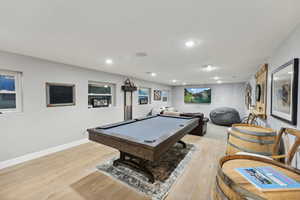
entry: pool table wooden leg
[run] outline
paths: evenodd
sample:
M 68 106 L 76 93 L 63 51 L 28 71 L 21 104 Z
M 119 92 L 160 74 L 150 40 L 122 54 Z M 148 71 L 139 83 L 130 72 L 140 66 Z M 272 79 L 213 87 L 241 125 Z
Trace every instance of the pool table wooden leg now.
M 147 169 L 146 165 L 147 161 L 143 159 L 137 157 L 124 152 L 120 151 L 120 158 L 114 161 L 113 164 L 115 166 L 121 165 L 125 165 L 127 167 L 131 168 L 136 171 L 145 175 L 149 180 L 149 182 L 154 183 L 154 177 L 152 173 Z
M 184 147 L 182 148 L 186 148 L 186 143 L 181 140 L 177 142 L 179 143 Z

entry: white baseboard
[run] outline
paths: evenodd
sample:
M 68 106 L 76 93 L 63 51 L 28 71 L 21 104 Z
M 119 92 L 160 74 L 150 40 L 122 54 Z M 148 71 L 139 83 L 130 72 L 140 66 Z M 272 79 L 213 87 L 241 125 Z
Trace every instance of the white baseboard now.
M 28 154 L 18 157 L 8 160 L 0 162 L 0 169 L 6 168 L 14 165 L 19 164 L 23 162 L 31 160 L 44 156 L 57 152 L 73 147 L 89 142 L 88 138 L 84 138 L 86 139 L 83 139 L 75 141 L 65 144 L 57 146 L 40 151 Z

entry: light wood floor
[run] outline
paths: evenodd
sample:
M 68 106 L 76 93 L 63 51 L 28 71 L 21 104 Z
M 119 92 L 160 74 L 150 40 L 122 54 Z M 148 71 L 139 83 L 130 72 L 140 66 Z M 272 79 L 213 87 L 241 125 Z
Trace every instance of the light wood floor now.
M 43 199 L 59 200 L 141 200 L 150 198 L 135 191 L 123 184 L 95 170 L 95 166 L 104 160 L 118 153 L 116 150 L 102 145 L 90 142 L 70 149 L 8 168 L 0 170 L 0 200 L 45 200 Z M 210 199 L 212 185 L 214 182 L 217 160 L 224 154 L 225 148 L 225 143 L 224 136 L 219 135 L 221 139 L 217 139 L 210 137 L 201 137 L 188 135 L 184 139 L 186 142 L 195 144 L 198 148 L 192 159 L 182 175 L 172 187 L 166 200 L 206 200 Z M 219 129 L 217 134 L 226 134 L 225 129 Z M 214 130 L 214 127 L 210 127 L 208 134 Z

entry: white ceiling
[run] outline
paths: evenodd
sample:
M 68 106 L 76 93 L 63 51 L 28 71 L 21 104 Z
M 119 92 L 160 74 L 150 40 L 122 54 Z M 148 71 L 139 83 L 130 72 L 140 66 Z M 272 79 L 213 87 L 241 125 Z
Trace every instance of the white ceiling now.
M 171 79 L 179 80 L 178 84 L 184 82 L 191 84 L 216 82 L 211 77 L 220 76 L 224 82 L 238 82 L 247 80 L 277 47 L 284 41 L 300 21 L 300 0 L 294 0 L 149 0 L 87 0 L 2 0 L 0 8 L 0 50 L 12 52 L 93 69 L 115 73 L 172 85 Z M 201 71 L 201 67 L 207 64 L 212 64 L 220 67 L 218 71 L 208 72 Z M 184 42 L 189 39 L 194 39 L 200 44 L 191 49 L 184 48 Z M 107 66 L 104 62 L 106 58 L 112 58 L 115 64 Z M 136 52 L 146 52 L 148 57 L 135 57 Z M 157 72 L 157 77 L 150 77 L 146 72 Z

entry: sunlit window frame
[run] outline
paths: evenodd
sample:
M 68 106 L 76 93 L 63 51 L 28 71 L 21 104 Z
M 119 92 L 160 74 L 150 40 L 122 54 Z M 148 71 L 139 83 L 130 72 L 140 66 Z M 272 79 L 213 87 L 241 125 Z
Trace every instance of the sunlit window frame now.
M 1 91 L 0 89 L 0 94 L 15 94 L 16 96 L 16 108 L 12 109 L 0 109 L 0 113 L 4 114 L 6 113 L 17 112 L 21 112 L 22 110 L 22 88 L 21 90 L 22 79 L 21 81 L 22 74 L 21 72 L 17 72 L 2 70 L 0 70 L 0 75 L 9 76 L 13 76 L 15 80 L 15 92 Z
M 88 88 L 91 85 L 98 87 L 103 87 L 107 86 L 111 88 L 111 93 L 109 94 L 102 94 L 88 93 L 88 96 L 111 96 L 111 104 L 107 107 L 92 107 L 89 103 L 88 108 L 94 109 L 115 107 L 116 105 L 116 84 L 114 83 L 104 82 L 92 81 L 88 81 Z

